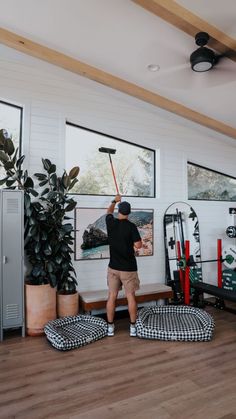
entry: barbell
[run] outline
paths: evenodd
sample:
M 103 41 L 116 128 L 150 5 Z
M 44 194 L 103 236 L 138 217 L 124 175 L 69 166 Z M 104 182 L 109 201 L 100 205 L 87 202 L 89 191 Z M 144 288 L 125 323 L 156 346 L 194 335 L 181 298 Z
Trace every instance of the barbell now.
M 231 254 L 230 253 L 226 254 L 225 258 L 222 257 L 217 259 L 199 260 L 195 261 L 191 255 L 187 262 L 185 257 L 184 256 L 180 257 L 180 259 L 176 258 L 172 258 L 168 260 L 175 260 L 177 261 L 177 265 L 180 269 L 184 270 L 187 266 L 190 267 L 196 266 L 196 265 L 205 263 L 214 262 L 219 262 L 223 263 L 230 269 L 235 269 L 236 267 L 236 251 L 235 253 L 235 257 Z

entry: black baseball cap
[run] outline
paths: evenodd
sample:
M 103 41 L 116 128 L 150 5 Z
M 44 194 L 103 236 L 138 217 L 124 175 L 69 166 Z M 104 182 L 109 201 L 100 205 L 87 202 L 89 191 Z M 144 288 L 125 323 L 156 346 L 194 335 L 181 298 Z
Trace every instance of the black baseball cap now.
M 124 201 L 119 203 L 118 208 L 119 213 L 121 213 L 123 215 L 129 215 L 131 211 L 131 207 L 129 203 L 130 202 Z

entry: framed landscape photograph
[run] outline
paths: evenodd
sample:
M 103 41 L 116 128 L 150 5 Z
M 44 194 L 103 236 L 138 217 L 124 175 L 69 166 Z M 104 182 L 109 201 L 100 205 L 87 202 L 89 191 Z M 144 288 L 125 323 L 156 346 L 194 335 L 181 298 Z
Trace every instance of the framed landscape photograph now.
M 75 208 L 75 260 L 109 259 L 109 249 L 106 225 L 105 221 L 106 213 L 106 208 Z M 153 256 L 153 217 L 154 213 L 153 209 L 132 209 L 132 212 L 129 217 L 129 220 L 135 224 L 138 229 L 143 242 L 143 248 L 138 250 L 136 256 Z M 116 217 L 118 213 L 116 210 L 113 215 Z

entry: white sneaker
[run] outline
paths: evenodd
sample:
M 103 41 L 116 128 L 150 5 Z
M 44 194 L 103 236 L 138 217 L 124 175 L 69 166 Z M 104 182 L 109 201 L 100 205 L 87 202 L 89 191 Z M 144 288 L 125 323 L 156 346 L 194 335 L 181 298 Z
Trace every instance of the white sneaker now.
M 137 335 L 136 329 L 136 325 L 132 324 L 130 324 L 130 336 L 132 337 L 136 337 Z
M 114 332 L 115 326 L 114 328 L 114 323 L 112 324 L 108 323 L 107 334 L 107 336 L 114 336 Z

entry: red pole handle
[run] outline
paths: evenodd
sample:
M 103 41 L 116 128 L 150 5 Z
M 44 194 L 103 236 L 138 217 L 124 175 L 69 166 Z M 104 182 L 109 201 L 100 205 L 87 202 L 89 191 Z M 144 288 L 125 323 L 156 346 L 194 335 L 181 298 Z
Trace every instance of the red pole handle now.
M 119 193 L 119 191 L 117 183 L 115 174 L 112 161 L 110 154 L 109 153 L 109 157 L 112 171 L 114 181 L 117 193 L 118 195 Z

